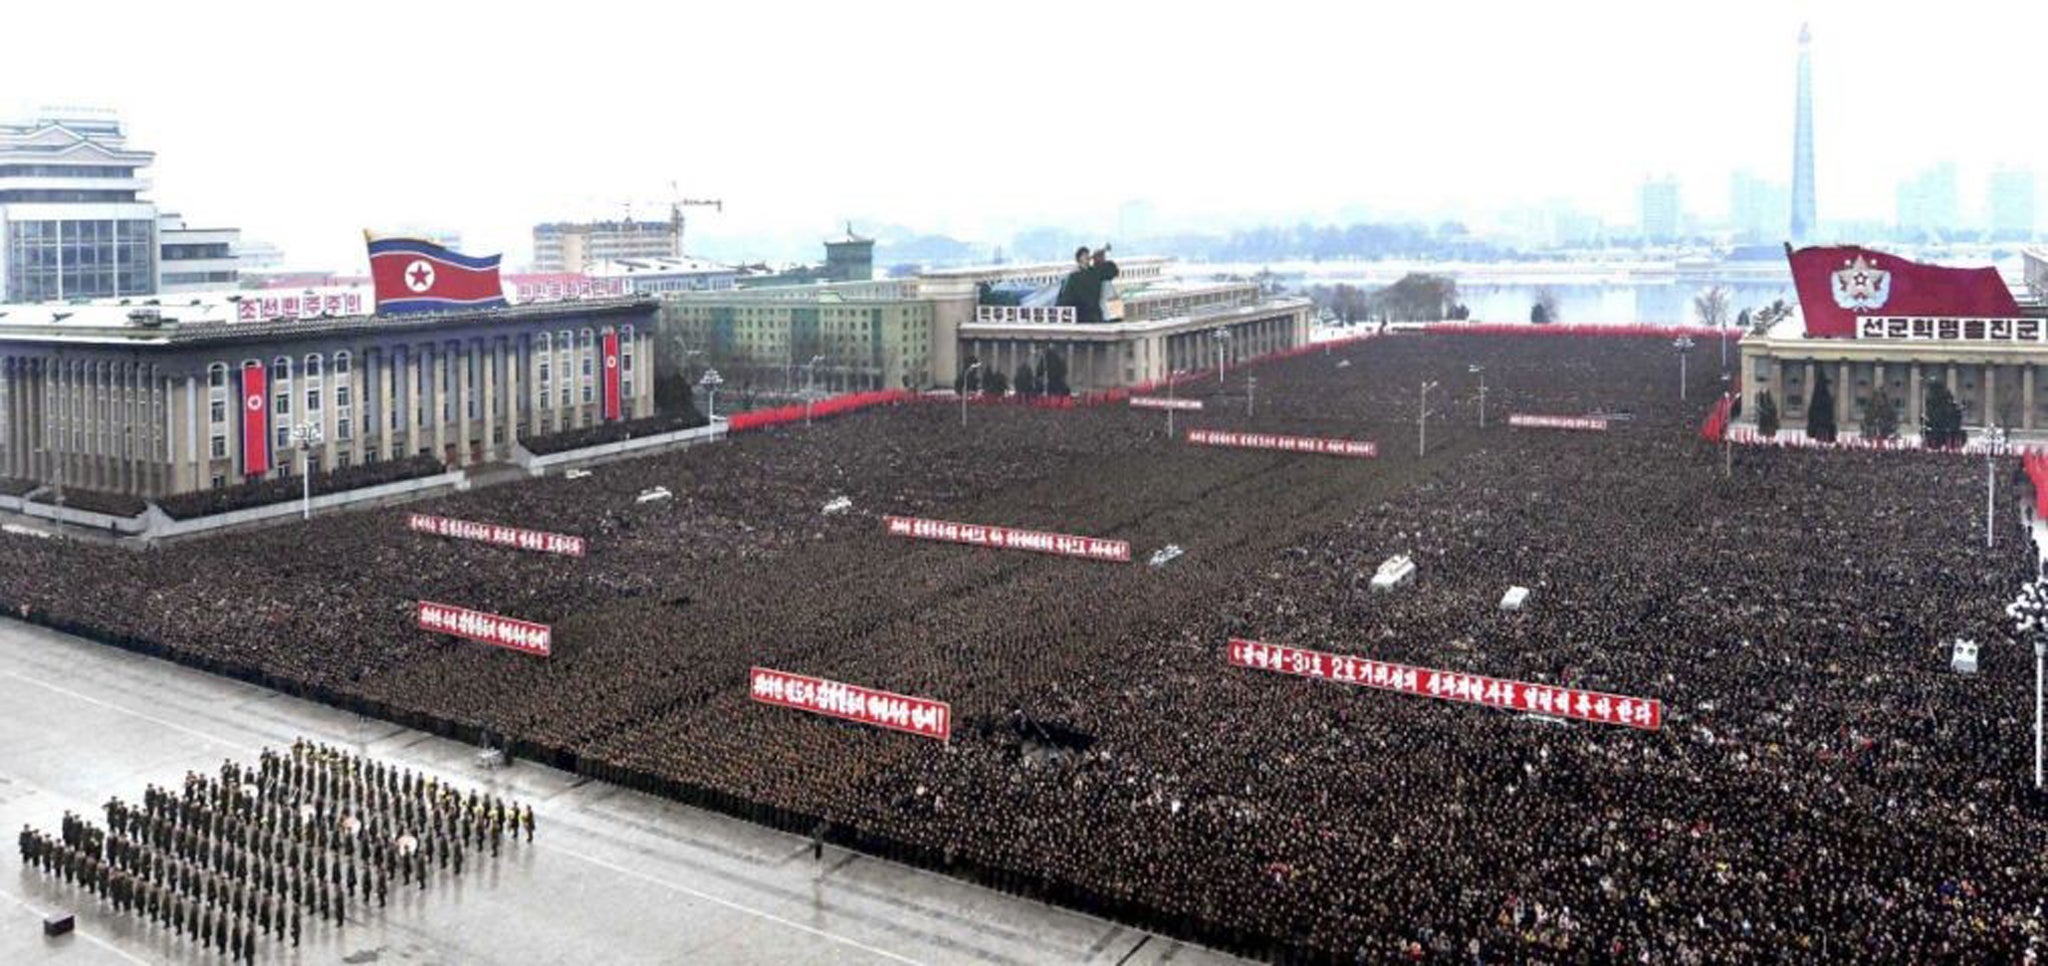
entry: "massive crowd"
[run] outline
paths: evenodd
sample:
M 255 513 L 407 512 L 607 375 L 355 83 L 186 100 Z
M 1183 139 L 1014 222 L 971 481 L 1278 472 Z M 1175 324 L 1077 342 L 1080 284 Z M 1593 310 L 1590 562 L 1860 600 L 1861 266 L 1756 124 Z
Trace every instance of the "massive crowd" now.
M 1983 546 L 1983 466 L 1961 455 L 1738 450 L 1731 478 L 1694 430 L 1720 384 L 1696 357 L 1689 403 L 1679 403 L 1671 344 L 1657 339 L 1406 335 L 1230 372 L 1180 389 L 1208 406 L 1178 424 L 1375 440 L 1374 461 L 1193 447 L 1166 438 L 1163 414 L 1113 409 L 1041 412 L 907 405 L 550 479 L 141 552 L 0 537 L 0 603 L 35 618 L 409 721 L 511 736 L 515 751 L 805 831 L 822 821 L 847 842 L 1246 951 L 1340 959 L 1704 962 L 1751 960 L 1985 961 L 2026 956 L 2042 942 L 2043 812 L 2026 798 L 2029 654 L 2006 638 L 2001 607 L 2035 571 L 2014 500 L 1999 504 L 1998 547 Z M 1229 636 L 1664 700 L 1661 732 L 1568 724 L 1226 666 Z M 751 702 L 745 684 L 752 664 L 950 701 L 956 734 L 943 744 Z M 880 514 L 915 515 L 1129 539 L 1138 563 L 1119 565 L 884 538 Z M 422 598 L 553 624 L 556 653 L 544 660 L 418 632 L 412 608 Z M 403 527 L 409 510 L 581 535 L 591 542 L 582 560 L 421 536 Z M 1626 413 L 1605 433 L 1507 428 L 1507 413 L 1573 414 Z M 1416 583 L 1389 595 L 1367 589 L 1375 565 L 1398 552 L 1419 563 Z M 1950 674 L 1942 643 L 1961 636 L 1986 642 L 1981 674 Z M 1432 381 L 1428 457 L 1416 457 L 1421 382 Z M 1497 607 L 1510 583 L 1533 589 L 1521 613 Z M 1187 553 L 1158 569 L 1142 561 L 1169 542 Z M 1484 367 L 1488 427 L 1478 428 L 1478 365 Z M 675 498 L 640 504 L 634 495 L 658 484 Z M 1247 414 L 1245 376 L 1258 378 L 1256 417 Z

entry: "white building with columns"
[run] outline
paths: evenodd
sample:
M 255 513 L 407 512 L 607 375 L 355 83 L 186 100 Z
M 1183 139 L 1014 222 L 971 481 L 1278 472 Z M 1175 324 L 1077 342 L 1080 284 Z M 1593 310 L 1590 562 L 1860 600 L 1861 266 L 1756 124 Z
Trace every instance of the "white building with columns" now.
M 271 476 L 298 472 L 290 429 L 309 422 L 320 427 L 322 442 L 308 460 L 313 472 L 417 455 L 435 456 L 451 467 L 510 459 L 520 439 L 594 426 L 603 420 L 603 336 L 620 334 L 621 420 L 653 415 L 655 302 L 640 297 L 392 316 L 354 315 L 239 322 L 232 303 L 196 300 L 184 305 L 0 305 L 0 477 L 152 498 L 245 481 L 246 457 L 237 373 L 250 364 L 266 368 Z

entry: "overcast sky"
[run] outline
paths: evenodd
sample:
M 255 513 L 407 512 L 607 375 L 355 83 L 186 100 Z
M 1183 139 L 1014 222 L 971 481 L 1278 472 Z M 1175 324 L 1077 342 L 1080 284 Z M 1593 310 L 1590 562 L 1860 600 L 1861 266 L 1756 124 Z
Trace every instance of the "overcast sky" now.
M 1022 225 L 1056 223 L 1107 234 L 1123 202 L 1144 198 L 1167 224 L 1456 212 L 1481 223 L 1489 211 L 1561 197 L 1619 224 L 1635 221 L 1635 190 L 1647 175 L 1677 175 L 1688 211 L 1712 218 L 1725 212 L 1731 169 L 1789 181 L 1796 38 L 1802 20 L 1813 21 L 1820 217 L 1890 219 L 1897 180 L 1939 159 L 1960 164 L 1965 215 L 1982 206 L 1981 176 L 1995 166 L 2047 167 L 2048 3 L 1719 2 L 1109 3 L 1021 4 L 871 2 L 474 4 L 398 3 L 29 3 L 8 3 L 0 49 L 0 111 L 17 116 L 48 103 L 118 108 L 136 146 L 157 151 L 154 198 L 198 223 L 233 225 L 285 247 L 294 263 L 359 263 L 361 228 L 409 225 L 460 230 L 470 248 L 526 259 L 534 220 L 653 212 L 675 181 L 685 196 L 723 198 L 726 211 L 691 210 L 691 237 L 825 236 L 850 216 L 1001 242 Z

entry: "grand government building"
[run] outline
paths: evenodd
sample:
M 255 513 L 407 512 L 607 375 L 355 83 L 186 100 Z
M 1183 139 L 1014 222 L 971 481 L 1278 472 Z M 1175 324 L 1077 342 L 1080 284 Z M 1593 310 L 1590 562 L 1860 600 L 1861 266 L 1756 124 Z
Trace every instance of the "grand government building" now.
M 1832 268 L 1822 290 L 1802 286 L 1799 311 L 1775 324 L 1766 334 L 1747 336 L 1740 342 L 1742 419 L 1753 427 L 1761 393 L 1773 394 L 1784 427 L 1804 429 L 1814 389 L 1824 382 L 1833 396 L 1837 425 L 1854 429 L 1880 390 L 1896 404 L 1901 432 L 1918 432 L 1929 385 L 1946 385 L 1961 407 L 1965 425 L 2048 432 L 2048 295 L 2048 251 L 2030 250 L 2023 254 L 2024 290 L 2010 294 L 1997 316 L 1943 307 L 1944 295 L 1910 300 L 1911 311 L 1881 305 L 1858 309 L 1845 287 L 1870 280 L 1853 274 L 1859 266 L 1884 277 L 1866 300 L 1905 305 L 1916 278 L 1912 262 L 1885 273 L 1873 258 Z M 1816 320 L 1845 315 L 1833 328 Z M 1972 304 L 1966 293 L 1955 304 Z
M 312 472 L 427 454 L 455 467 L 508 459 L 517 439 L 591 426 L 602 420 L 602 340 L 609 330 L 620 335 L 621 419 L 653 414 L 654 300 L 625 298 L 439 313 L 375 316 L 335 305 L 336 313 L 244 322 L 235 298 L 178 305 L 0 305 L 0 477 L 150 498 L 243 482 L 245 466 L 240 372 L 258 366 L 265 374 L 270 475 L 290 475 L 299 464 L 292 428 L 317 425 L 321 442 L 305 455 Z

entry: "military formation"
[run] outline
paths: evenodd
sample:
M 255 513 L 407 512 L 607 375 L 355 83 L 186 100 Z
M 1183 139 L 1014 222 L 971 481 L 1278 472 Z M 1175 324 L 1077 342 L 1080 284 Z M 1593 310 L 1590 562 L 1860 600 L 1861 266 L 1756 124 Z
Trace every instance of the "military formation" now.
M 496 858 L 507 841 L 533 841 L 533 808 L 322 744 L 298 740 L 285 753 L 265 748 L 253 768 L 225 759 L 216 774 L 188 773 L 179 788 L 146 787 L 139 804 L 112 797 L 104 806 L 105 826 L 67 811 L 55 837 L 25 825 L 18 835 L 23 864 L 92 893 L 105 908 L 132 915 L 239 961 L 253 961 L 260 941 L 300 943 L 308 923 L 346 927 L 350 909 L 384 908 L 394 887 L 425 890 L 430 882 L 458 876 L 486 853 Z

